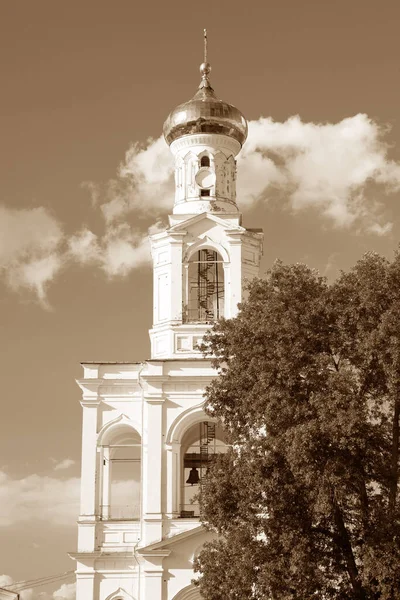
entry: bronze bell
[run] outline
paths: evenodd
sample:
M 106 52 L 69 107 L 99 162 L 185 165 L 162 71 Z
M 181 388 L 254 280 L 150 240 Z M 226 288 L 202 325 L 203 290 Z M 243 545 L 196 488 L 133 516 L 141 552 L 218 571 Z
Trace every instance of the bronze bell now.
M 192 486 L 198 484 L 200 480 L 199 474 L 197 468 L 193 467 L 192 467 L 190 471 L 188 479 L 186 482 L 186 483 L 192 485 Z

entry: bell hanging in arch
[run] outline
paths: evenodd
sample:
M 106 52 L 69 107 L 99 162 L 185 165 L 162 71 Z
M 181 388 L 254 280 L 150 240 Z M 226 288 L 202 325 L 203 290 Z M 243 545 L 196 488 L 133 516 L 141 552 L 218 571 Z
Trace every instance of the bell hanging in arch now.
M 196 467 L 192 467 L 190 471 L 188 479 L 186 482 L 188 484 L 193 485 L 191 486 L 196 485 L 199 483 L 200 479 L 198 471 Z

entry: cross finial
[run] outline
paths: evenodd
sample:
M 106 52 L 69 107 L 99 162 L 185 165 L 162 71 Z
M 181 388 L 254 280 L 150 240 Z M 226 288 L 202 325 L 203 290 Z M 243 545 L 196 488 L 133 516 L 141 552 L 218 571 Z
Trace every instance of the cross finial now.
M 204 29 L 204 62 L 200 66 L 200 72 L 202 76 L 202 80 L 200 84 L 200 88 L 211 88 L 209 81 L 209 75 L 211 71 L 211 67 L 207 60 L 207 31 L 208 30 Z

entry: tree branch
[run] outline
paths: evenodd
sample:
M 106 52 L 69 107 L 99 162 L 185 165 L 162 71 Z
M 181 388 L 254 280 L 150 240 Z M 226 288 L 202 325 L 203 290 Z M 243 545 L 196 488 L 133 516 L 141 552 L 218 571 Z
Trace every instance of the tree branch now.
M 400 412 L 400 392 L 397 390 L 395 401 L 392 428 L 392 441 L 391 464 L 391 478 L 389 492 L 389 514 L 393 516 L 396 505 L 398 482 L 399 472 L 398 474 L 399 451 L 400 423 L 399 424 Z
M 333 488 L 331 488 L 331 501 L 335 525 L 339 536 L 338 542 L 342 550 L 345 559 L 346 567 L 354 594 L 357 600 L 366 600 L 366 595 L 359 578 L 358 571 L 353 552 L 348 532 L 345 525 L 340 507 L 337 502 Z

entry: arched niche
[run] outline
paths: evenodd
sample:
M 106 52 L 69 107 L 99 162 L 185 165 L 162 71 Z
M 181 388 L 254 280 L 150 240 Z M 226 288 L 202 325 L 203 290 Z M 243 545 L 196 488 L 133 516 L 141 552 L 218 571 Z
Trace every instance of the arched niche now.
M 208 248 L 209 249 L 214 250 L 220 254 L 225 264 L 230 262 L 229 253 L 223 245 L 215 243 L 215 242 L 208 238 L 204 239 L 200 239 L 196 242 L 187 247 L 186 251 L 184 252 L 183 259 L 184 263 L 187 263 L 195 253 L 202 249 Z
M 198 169 L 198 156 L 190 150 L 184 157 L 184 164 L 185 176 L 184 174 L 185 181 L 185 185 L 186 191 L 185 196 L 190 197 L 196 195 L 197 191 L 197 187 L 195 183 L 195 176 Z
M 180 447 L 180 516 L 186 518 L 199 517 L 200 513 L 199 496 L 206 479 L 209 468 L 217 454 L 223 453 L 227 451 L 227 447 L 225 435 L 223 430 L 216 422 L 209 420 L 206 416 L 203 420 L 193 424 L 185 431 L 182 437 Z
M 140 519 L 141 511 L 141 457 L 142 451 L 141 436 L 128 417 L 121 415 L 120 417 L 104 426 L 98 436 L 98 444 L 100 456 L 100 469 L 98 501 L 99 505 L 98 514 L 102 520 L 132 521 Z
M 214 426 L 219 440 L 224 437 L 222 431 L 218 426 L 216 420 L 211 418 L 204 413 L 204 401 L 202 403 L 187 409 L 177 416 L 169 428 L 166 438 L 167 449 L 168 453 L 167 464 L 167 479 L 170 483 L 168 490 L 168 496 L 167 500 L 168 510 L 172 515 L 189 518 L 198 517 L 198 507 L 186 506 L 182 506 L 186 504 L 190 505 L 190 499 L 185 497 L 185 487 L 190 474 L 190 468 L 185 467 L 185 454 L 188 454 L 193 443 L 192 451 L 195 452 L 199 450 L 199 444 L 196 448 L 196 436 L 200 428 L 202 423 L 206 422 Z M 188 466 L 191 457 L 186 457 Z M 214 453 L 215 448 L 208 448 Z M 217 452 L 224 449 L 218 448 Z M 222 440 L 225 447 L 226 447 L 225 441 Z M 199 479 L 202 475 L 199 471 Z M 193 488 L 193 495 L 196 493 Z
M 209 167 L 213 166 L 214 162 L 214 157 L 212 153 L 208 150 L 205 150 L 198 154 L 199 168 L 205 167 Z
M 200 422 L 206 419 L 206 416 L 204 412 L 204 402 L 198 404 L 185 410 L 177 416 L 171 425 L 167 433 L 166 440 L 166 444 L 170 445 L 174 443 L 180 444 L 183 434 L 194 424 Z
M 183 270 L 184 275 L 183 284 L 184 322 L 211 323 L 225 315 L 225 268 L 227 253 L 221 252 L 221 248 L 214 244 L 205 242 L 201 244 L 193 245 L 187 254 Z
M 106 423 L 100 430 L 97 437 L 97 442 L 98 446 L 105 445 L 109 444 L 110 440 L 114 438 L 123 432 L 128 433 L 128 429 L 129 430 L 133 429 L 136 434 L 140 437 L 138 424 L 133 421 L 127 416 L 124 413 L 116 418 Z

